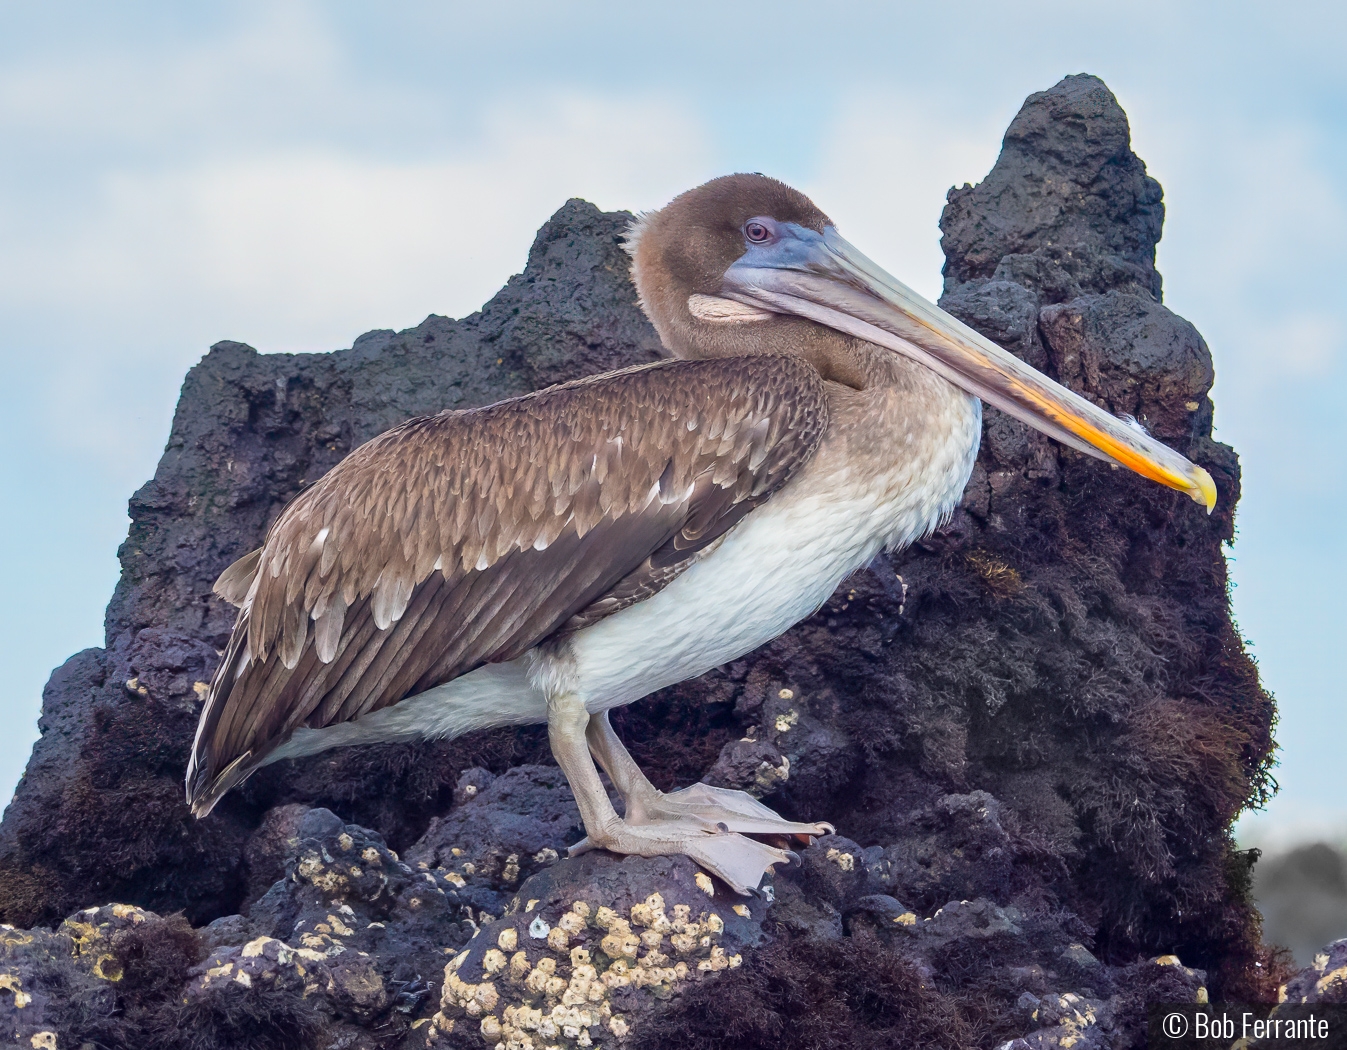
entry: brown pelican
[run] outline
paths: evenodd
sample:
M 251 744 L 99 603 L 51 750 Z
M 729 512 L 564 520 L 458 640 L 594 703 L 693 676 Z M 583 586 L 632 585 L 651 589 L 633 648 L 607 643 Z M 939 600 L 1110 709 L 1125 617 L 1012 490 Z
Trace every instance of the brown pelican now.
M 1071 446 L 1187 493 L 1210 510 L 1217 494 L 1207 471 L 1044 376 L 899 283 L 850 245 L 805 195 L 760 174 L 711 180 L 634 223 L 628 241 L 636 290 L 671 359 L 588 378 L 482 408 L 412 419 L 357 449 L 284 509 L 261 547 L 224 571 L 215 590 L 241 610 L 202 711 L 186 777 L 188 802 L 199 817 L 261 765 L 348 744 L 452 737 L 482 727 L 547 722 L 552 750 L 574 791 L 588 837 L 571 851 L 600 847 L 630 855 L 685 854 L 744 893 L 788 853 L 753 837 L 822 835 L 829 825 L 786 821 L 745 793 L 695 785 L 666 795 L 646 779 L 611 729 L 607 711 L 739 657 L 816 611 L 843 578 L 885 548 L 900 548 L 929 532 L 953 511 L 969 477 L 981 435 L 981 399 Z M 619 817 L 600 780 L 597 761 L 626 803 Z

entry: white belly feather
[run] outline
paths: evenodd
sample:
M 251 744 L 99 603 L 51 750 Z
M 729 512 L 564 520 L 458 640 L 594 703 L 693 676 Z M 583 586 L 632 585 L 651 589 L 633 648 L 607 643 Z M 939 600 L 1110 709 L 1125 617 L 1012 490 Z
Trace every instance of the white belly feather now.
M 980 402 L 961 393 L 946 405 L 953 417 L 941 440 L 926 440 L 915 430 L 889 469 L 861 474 L 847 464 L 845 442 L 830 451 L 825 447 L 803 473 L 731 531 L 720 544 L 654 596 L 582 630 L 561 647 L 534 651 L 510 663 L 489 665 L 355 721 L 319 730 L 300 728 L 268 761 L 309 754 L 342 744 L 453 737 L 476 728 L 547 721 L 547 696 L 567 692 L 583 697 L 591 713 L 627 704 L 663 687 L 692 678 L 755 649 L 815 612 L 847 574 L 868 563 L 881 549 L 903 547 L 936 527 L 954 509 L 971 472 L 980 433 Z
M 932 510 L 878 504 L 873 499 L 840 497 L 844 485 L 835 490 L 802 494 L 788 489 L 749 516 L 714 551 L 687 570 L 656 596 L 606 619 L 574 636 L 570 648 L 575 688 L 592 712 L 629 703 L 651 692 L 701 674 L 757 648 L 816 611 L 849 573 L 869 562 L 893 538 L 904 544 L 934 526 L 948 506 Z

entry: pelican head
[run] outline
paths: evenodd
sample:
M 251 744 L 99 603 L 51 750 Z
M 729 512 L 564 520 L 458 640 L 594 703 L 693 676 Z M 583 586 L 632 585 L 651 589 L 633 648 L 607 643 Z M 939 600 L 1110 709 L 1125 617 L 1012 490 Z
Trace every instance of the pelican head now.
M 634 223 L 628 242 L 640 301 L 668 350 L 679 358 L 710 358 L 784 352 L 806 357 L 827 380 L 863 387 L 865 356 L 856 352 L 856 341 L 877 346 L 928 367 L 956 386 L 1071 447 L 1188 494 L 1210 512 L 1217 494 L 1209 473 L 1133 424 L 1118 418 L 1047 377 L 907 287 L 857 250 L 804 194 L 763 175 L 738 174 L 718 178 L 685 193 Z

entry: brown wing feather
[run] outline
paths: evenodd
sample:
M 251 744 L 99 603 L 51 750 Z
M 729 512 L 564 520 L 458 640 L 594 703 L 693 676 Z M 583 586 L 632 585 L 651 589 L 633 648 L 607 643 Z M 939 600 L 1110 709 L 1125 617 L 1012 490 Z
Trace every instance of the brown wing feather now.
M 263 549 L 259 548 L 246 554 L 226 568 L 217 580 L 213 589 L 216 595 L 236 606 L 242 606 L 255 576 L 258 562 Z
M 226 570 L 216 591 L 242 608 L 202 713 L 188 773 L 189 800 L 202 812 L 301 725 L 319 728 L 359 717 L 491 662 L 513 659 L 555 633 L 573 631 L 657 592 L 754 507 L 782 486 L 813 453 L 827 423 L 827 404 L 818 373 L 796 358 L 771 356 L 707 361 L 668 361 L 586 379 L 480 409 L 412 419 L 356 450 L 284 509 L 263 546 Z

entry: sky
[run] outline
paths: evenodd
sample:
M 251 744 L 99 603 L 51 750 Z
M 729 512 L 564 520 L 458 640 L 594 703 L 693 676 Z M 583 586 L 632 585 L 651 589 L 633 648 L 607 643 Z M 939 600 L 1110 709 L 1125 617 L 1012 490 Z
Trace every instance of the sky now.
M 42 684 L 67 655 L 102 642 L 102 612 L 115 583 L 129 495 L 154 473 L 183 375 L 217 339 L 238 339 L 266 352 L 338 349 L 368 329 L 411 327 L 429 314 L 468 315 L 521 268 L 536 228 L 571 195 L 610 209 L 647 209 L 712 176 L 738 170 L 772 173 L 809 193 L 854 244 L 928 297 L 940 293 L 939 215 L 947 188 L 983 178 L 1023 97 L 1077 71 L 1102 76 L 1130 115 L 1135 149 L 1165 188 L 1168 217 L 1158 259 L 1168 305 L 1202 331 L 1216 358 L 1217 436 L 1241 452 L 1245 486 L 1231 558 L 1235 616 L 1280 707 L 1279 797 L 1239 825 L 1242 841 L 1275 849 L 1315 836 L 1347 842 L 1347 794 L 1340 790 L 1347 718 L 1340 654 L 1347 652 L 1347 455 L 1341 399 L 1347 372 L 1347 7 L 1335 3 L 1299 4 L 1292 19 L 1270 4 L 1145 2 L 893 3 L 429 3 L 0 3 L 0 491 L 7 497 L 0 578 L 0 795 L 8 797 L 35 738 Z

